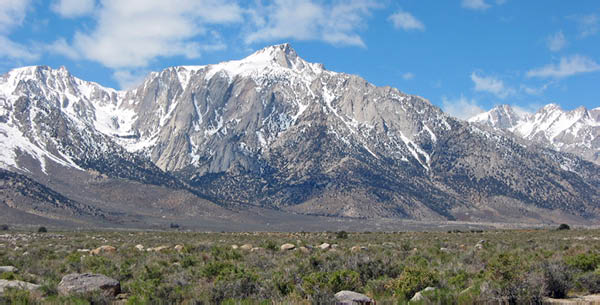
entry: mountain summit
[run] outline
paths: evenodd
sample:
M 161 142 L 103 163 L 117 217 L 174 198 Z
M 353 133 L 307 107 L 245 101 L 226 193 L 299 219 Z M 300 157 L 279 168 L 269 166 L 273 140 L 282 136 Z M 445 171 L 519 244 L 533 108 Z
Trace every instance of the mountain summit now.
M 138 87 L 125 91 L 118 91 L 77 79 L 64 70 L 37 67 L 13 70 L 0 78 L 0 140 L 3 144 L 0 153 L 2 167 L 40 182 L 87 205 L 112 209 L 117 215 L 130 214 L 123 206 L 114 207 L 115 197 L 107 197 L 106 190 L 119 190 L 119 202 L 136 210 L 142 201 L 148 209 L 166 212 L 176 210 L 225 212 L 219 207 L 258 207 L 282 213 L 344 217 L 403 218 L 422 220 L 513 221 L 583 221 L 596 219 L 599 215 L 600 189 L 598 167 L 574 156 L 524 144 L 522 140 L 503 131 L 455 120 L 424 99 L 389 87 L 376 87 L 360 77 L 326 70 L 323 65 L 306 62 L 287 43 L 265 48 L 243 59 L 213 65 L 172 67 L 149 75 Z M 506 128 L 515 128 L 524 117 L 507 108 L 489 115 Z M 135 197 L 123 185 L 132 185 L 147 190 Z M 161 200 L 146 196 L 159 193 Z
M 523 138 L 556 150 L 575 154 L 600 165 L 600 108 L 589 110 L 582 106 L 570 111 L 566 111 L 556 104 L 550 104 L 543 107 L 533 114 L 517 111 L 508 105 L 503 105 L 469 119 L 470 122 L 480 123 L 495 128 L 508 130 Z

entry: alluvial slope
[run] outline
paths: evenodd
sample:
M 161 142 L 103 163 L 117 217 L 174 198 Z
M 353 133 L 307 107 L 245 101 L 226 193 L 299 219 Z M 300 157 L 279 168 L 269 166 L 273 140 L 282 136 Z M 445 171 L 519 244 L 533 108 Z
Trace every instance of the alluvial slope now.
M 534 114 L 530 114 L 516 111 L 511 107 L 507 105 L 498 106 L 491 110 L 473 117 L 468 121 L 484 124 L 496 128 L 509 130 L 526 139 L 549 147 L 559 151 L 576 154 L 587 160 L 600 164 L 600 108 L 589 110 L 583 106 L 567 112 L 554 104 L 549 104 L 540 109 Z
M 449 219 L 515 221 L 557 220 L 567 214 L 586 218 L 597 218 L 600 195 L 599 168 L 574 157 L 530 146 L 508 133 L 455 120 L 422 98 L 405 94 L 393 88 L 374 86 L 358 76 L 328 71 L 322 65 L 306 62 L 287 44 L 264 48 L 244 59 L 214 65 L 173 67 L 149 75 L 140 87 L 127 91 L 117 91 L 73 78 L 66 71 L 37 67 L 24 69 L 38 74 L 33 81 L 13 70 L 0 81 L 5 96 L 1 124 L 6 144 L 16 138 L 25 143 L 6 147 L 0 153 L 5 168 L 28 171 L 25 155 L 43 165 L 44 159 L 78 170 L 93 170 L 103 174 L 177 188 L 183 187 L 226 206 L 253 205 L 298 213 L 356 217 L 390 217 L 435 220 Z M 514 119 L 508 118 L 504 124 L 512 126 Z M 16 111 L 18 106 L 29 111 Z M 11 89 L 26 86 L 22 91 Z

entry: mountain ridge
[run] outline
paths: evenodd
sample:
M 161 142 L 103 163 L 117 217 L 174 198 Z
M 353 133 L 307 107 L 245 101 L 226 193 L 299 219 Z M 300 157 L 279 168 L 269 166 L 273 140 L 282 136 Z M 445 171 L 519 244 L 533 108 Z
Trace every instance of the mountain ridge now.
M 203 66 L 178 66 L 151 73 L 137 88 L 119 91 L 75 78 L 65 69 L 29 68 L 30 73 L 19 80 L 10 72 L 0 78 L 0 143 L 14 143 L 17 138 L 28 145 L 6 145 L 0 152 L 2 166 L 42 180 L 57 170 L 44 171 L 43 162 L 103 179 L 154 185 L 164 192 L 190 192 L 196 199 L 179 194 L 176 205 L 191 211 L 199 206 L 214 210 L 207 200 L 226 208 L 231 206 L 268 208 L 288 213 L 342 217 L 394 218 L 426 220 L 503 221 L 556 221 L 560 219 L 593 219 L 599 215 L 600 187 L 597 182 L 598 167 L 572 156 L 532 147 L 504 131 L 463 122 L 449 116 L 425 99 L 388 87 L 376 87 L 358 76 L 325 70 L 323 65 L 305 62 L 288 43 L 264 48 L 241 60 Z M 54 186 L 68 185 L 77 188 L 80 182 L 60 176 Z M 85 202 L 95 202 L 89 196 L 65 189 Z M 118 203 L 101 204 L 119 210 Z M 40 171 L 31 163 L 39 162 Z
M 483 124 L 491 127 L 508 130 L 523 138 L 559 151 L 576 154 L 589 161 L 600 164 L 600 108 L 588 110 L 584 105 L 572 110 L 563 110 L 558 104 L 548 104 L 532 114 L 524 112 L 517 112 L 509 105 L 497 106 L 489 111 L 475 116 L 468 121 Z

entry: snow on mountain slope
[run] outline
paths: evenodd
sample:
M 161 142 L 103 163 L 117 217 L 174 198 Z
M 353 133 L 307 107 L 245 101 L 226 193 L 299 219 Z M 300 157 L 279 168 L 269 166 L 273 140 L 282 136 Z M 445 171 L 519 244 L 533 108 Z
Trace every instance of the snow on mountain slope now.
M 508 132 L 489 130 L 455 120 L 421 97 L 406 94 L 389 87 L 377 87 L 358 76 L 328 71 L 322 65 L 305 62 L 287 43 L 264 48 L 243 59 L 214 65 L 173 67 L 150 74 L 139 87 L 126 91 L 118 91 L 74 78 L 66 70 L 35 67 L 14 70 L 0 78 L 0 125 L 6 145 L 0 149 L 3 166 L 25 172 L 32 169 L 29 158 L 38 161 L 43 172 L 46 162 L 99 172 L 114 177 L 132 178 L 142 182 L 175 185 L 174 176 L 195 192 L 223 204 L 251 204 L 303 213 L 358 217 L 400 217 L 418 219 L 508 219 L 503 206 L 488 206 L 488 202 L 508 202 L 534 209 L 556 209 L 584 217 L 595 215 L 600 192 L 594 179 L 598 169 L 581 163 L 578 158 L 529 149 Z M 516 128 L 525 117 L 522 113 L 506 108 L 481 119 L 508 129 Z M 562 123 L 545 128 L 556 139 L 562 137 Z M 594 109 L 589 116 L 596 119 L 599 115 Z
M 548 146 L 559 151 L 573 153 L 595 163 L 600 163 L 600 112 L 599 108 L 588 110 L 583 106 L 567 112 L 554 104 L 550 104 L 543 107 L 533 114 L 519 112 L 507 105 L 503 105 L 469 119 L 470 122 L 482 123 L 491 127 L 508 130 L 528 140 Z

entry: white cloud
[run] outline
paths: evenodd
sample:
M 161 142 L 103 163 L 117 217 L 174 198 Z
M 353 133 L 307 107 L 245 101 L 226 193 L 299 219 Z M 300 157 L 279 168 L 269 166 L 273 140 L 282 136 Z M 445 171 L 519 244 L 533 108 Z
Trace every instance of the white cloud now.
M 13 41 L 8 36 L 14 28 L 20 26 L 23 22 L 30 4 L 30 0 L 0 0 L 0 58 L 6 58 L 16 60 L 25 60 L 27 61 L 36 59 L 40 56 L 29 47 L 20 43 Z
M 503 99 L 510 95 L 514 94 L 514 89 L 506 87 L 503 81 L 491 76 L 481 76 L 474 72 L 470 76 L 475 85 L 475 91 L 489 92 L 493 94 L 498 97 Z
M 521 85 L 521 90 L 530 95 L 540 95 L 544 93 L 548 88 L 552 82 L 544 84 L 540 87 L 530 87 L 526 85 Z
M 72 18 L 84 16 L 90 14 L 94 11 L 95 5 L 95 0 L 56 0 L 51 4 L 51 9 L 63 17 Z
M 99 62 L 105 66 L 115 69 L 146 67 L 155 57 L 183 56 L 187 58 L 196 58 L 200 56 L 201 51 L 209 49 L 222 49 L 222 43 L 201 43 L 202 39 L 207 35 L 211 36 L 210 26 L 241 22 L 243 11 L 237 4 L 229 1 L 209 0 L 202 1 L 188 0 L 158 1 L 134 0 L 123 1 L 117 0 L 102 0 L 98 12 L 95 16 L 97 23 L 91 32 L 77 32 L 74 37 L 72 48 L 84 58 Z
M 457 99 L 449 99 L 445 97 L 442 98 L 442 108 L 446 113 L 459 119 L 466 120 L 478 114 L 485 112 L 485 111 L 476 101 L 472 99 L 470 100 L 461 95 L 461 97 Z
M 586 37 L 594 35 L 599 31 L 600 27 L 600 18 L 595 14 L 573 17 L 572 18 L 578 23 L 579 33 L 581 37 Z
M 600 65 L 592 59 L 588 57 L 580 55 L 575 55 L 568 57 L 562 57 L 558 64 L 550 64 L 540 68 L 529 70 L 526 77 L 551 78 L 562 78 L 582 73 L 586 73 L 598 71 L 600 70 Z
M 461 5 L 464 8 L 475 10 L 485 10 L 491 7 L 492 6 L 484 1 L 486 0 L 462 0 Z
M 402 78 L 405 80 L 410 80 L 414 78 L 415 76 L 414 74 L 410 72 L 407 72 L 402 74 Z
M 549 36 L 547 39 L 547 45 L 550 51 L 556 52 L 562 49 L 566 46 L 567 42 L 567 41 L 562 31 L 561 31 Z
M 134 72 L 130 70 L 118 70 L 113 73 L 113 77 L 119 84 L 121 89 L 130 89 L 134 88 L 142 83 L 147 75 L 148 75 L 148 71 L 142 70 Z
M 43 46 L 44 49 L 51 53 L 62 55 L 68 58 L 75 60 L 77 60 L 81 58 L 80 54 L 73 48 L 67 42 L 64 38 L 61 38 L 48 45 Z
M 248 34 L 245 39 L 246 43 L 251 43 L 284 39 L 307 40 L 319 40 L 336 45 L 351 45 L 365 47 L 364 43 L 357 31 L 365 25 L 364 19 L 369 16 L 372 9 L 378 7 L 375 1 L 355 0 L 338 1 L 331 5 L 313 2 L 313 0 L 276 0 L 266 6 L 259 5 L 249 11 L 256 29 Z
M 395 28 L 404 30 L 408 31 L 412 30 L 416 30 L 425 31 L 425 25 L 411 14 L 407 12 L 400 10 L 388 18 L 393 24 Z
M 0 4 L 0 34 L 5 34 L 11 30 L 15 26 L 21 25 L 25 17 L 27 9 L 29 5 L 30 0 L 2 0 Z
M 36 59 L 40 56 L 35 52 L 31 51 L 28 47 L 18 43 L 14 42 L 6 37 L 1 35 L 0 36 L 0 58 L 6 57 L 5 58 L 25 60 L 27 61 Z

